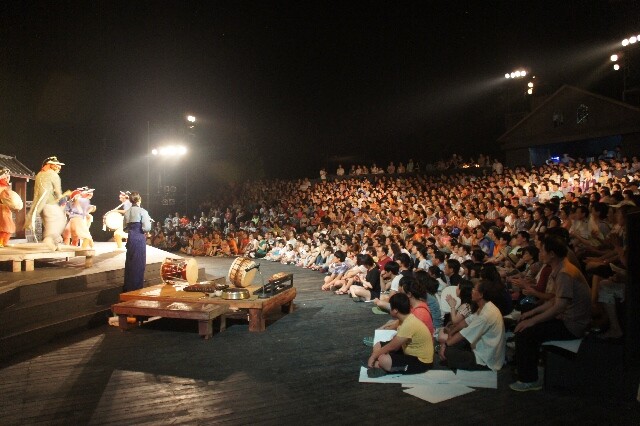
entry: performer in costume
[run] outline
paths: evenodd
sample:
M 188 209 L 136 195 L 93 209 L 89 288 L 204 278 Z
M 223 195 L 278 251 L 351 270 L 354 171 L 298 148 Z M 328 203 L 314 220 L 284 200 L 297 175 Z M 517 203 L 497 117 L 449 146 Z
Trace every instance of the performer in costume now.
M 125 271 L 123 291 L 126 292 L 141 289 L 143 286 L 146 263 L 146 233 L 151 230 L 151 220 L 147 211 L 140 206 L 141 200 L 140 193 L 134 192 L 129 196 L 132 206 L 124 214 L 125 229 L 128 233 L 126 248 L 126 254 Z
M 70 192 L 62 193 L 59 173 L 64 163 L 59 162 L 56 156 L 46 158 L 43 162 L 41 171 L 36 175 L 34 189 L 34 199 L 26 220 L 25 229 L 34 231 L 35 215 L 41 215 L 43 223 L 43 242 L 47 244 L 51 250 L 56 250 L 58 244 L 62 242 L 62 236 L 66 223 L 66 218 L 64 213 L 64 209 L 60 204 Z
M 12 210 L 18 211 L 23 208 L 23 203 L 21 197 L 15 192 L 11 190 L 10 179 L 10 171 L 7 167 L 0 169 L 0 247 L 8 246 L 11 234 L 15 233 L 15 224 L 12 215 Z
M 119 213 L 123 215 L 132 205 L 130 198 L 130 191 L 120 191 L 119 198 L 121 204 L 113 210 L 111 210 Z M 118 228 L 114 230 L 114 239 L 117 245 L 117 248 L 123 248 L 123 239 L 127 239 L 127 235 L 123 229 L 124 223 Z
M 90 200 L 93 195 L 93 190 L 86 187 L 76 189 L 72 192 L 66 205 L 66 212 L 69 218 L 68 222 L 63 235 L 65 244 L 70 244 L 76 247 L 81 239 L 82 241 L 82 248 L 93 248 L 93 240 L 89 230 L 92 217 L 90 213 L 95 211 L 95 206 L 90 204 Z

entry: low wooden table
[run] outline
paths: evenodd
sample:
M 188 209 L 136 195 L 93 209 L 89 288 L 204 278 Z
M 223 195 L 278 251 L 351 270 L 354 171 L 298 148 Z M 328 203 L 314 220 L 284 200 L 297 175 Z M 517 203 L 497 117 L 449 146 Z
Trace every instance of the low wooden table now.
M 147 300 L 131 300 L 112 305 L 112 311 L 119 316 L 119 327 L 123 330 L 127 330 L 129 327 L 127 320 L 127 316 L 161 317 L 198 320 L 199 326 L 199 334 L 206 339 L 212 338 L 213 333 L 212 321 L 216 318 L 220 316 L 220 332 L 224 331 L 226 327 L 226 321 L 225 314 L 228 309 L 228 305 L 222 304 L 217 305 L 192 302 L 174 302 Z
M 271 311 L 279 307 L 286 313 L 291 313 L 294 309 L 293 301 L 297 293 L 295 287 L 289 288 L 271 297 L 263 299 L 258 298 L 258 296 L 252 293 L 260 287 L 253 286 L 247 287 L 251 294 L 250 299 L 238 300 L 228 300 L 217 297 L 209 297 L 205 294 L 200 292 L 192 292 L 178 291 L 174 286 L 170 285 L 162 284 L 148 287 L 138 290 L 120 294 L 120 301 L 146 300 L 150 301 L 175 302 L 192 302 L 200 304 L 223 305 L 227 305 L 233 310 L 247 310 L 249 318 L 249 330 L 253 332 L 260 332 L 265 331 L 266 327 L 265 323 L 266 315 Z
M 8 261 L 12 262 L 12 272 L 30 271 L 34 271 L 34 261 L 40 259 L 68 259 L 72 257 L 81 256 L 85 256 L 85 268 L 93 266 L 93 258 L 95 255 L 95 249 L 83 249 L 79 247 L 64 246 L 60 246 L 59 250 L 55 251 L 51 251 L 41 248 L 32 248 L 28 247 L 24 248 L 20 246 L 30 246 L 27 244 L 16 244 L 18 245 L 8 247 L 0 248 L 0 261 Z M 24 263 L 24 269 L 22 266 Z

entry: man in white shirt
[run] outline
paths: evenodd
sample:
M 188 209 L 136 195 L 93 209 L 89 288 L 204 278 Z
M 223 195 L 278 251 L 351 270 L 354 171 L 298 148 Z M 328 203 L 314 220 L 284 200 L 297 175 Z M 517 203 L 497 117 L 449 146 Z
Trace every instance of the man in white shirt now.
M 493 303 L 485 299 L 487 280 L 476 283 L 472 291 L 472 299 L 478 306 L 477 311 L 458 323 L 450 334 L 446 342 L 441 345 L 440 352 L 441 360 L 446 360 L 448 366 L 453 369 L 474 370 L 490 369 L 494 371 L 500 370 L 504 363 L 506 342 L 504 324 L 500 311 Z

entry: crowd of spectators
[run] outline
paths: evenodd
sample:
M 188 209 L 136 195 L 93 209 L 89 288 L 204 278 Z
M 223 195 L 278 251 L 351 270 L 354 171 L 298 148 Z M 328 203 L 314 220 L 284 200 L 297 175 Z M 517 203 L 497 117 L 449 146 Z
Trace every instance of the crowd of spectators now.
M 402 329 L 402 337 L 386 346 L 375 345 L 369 367 L 398 372 L 398 364 L 407 371 L 423 371 L 432 365 L 435 352 L 453 368 L 500 368 L 504 360 L 504 317 L 515 309 L 523 314 L 517 326 L 516 352 L 521 380 L 512 385 L 513 390 L 536 390 L 540 388 L 534 367 L 539 345 L 543 340 L 579 338 L 589 329 L 602 330 L 601 338 L 619 339 L 622 335 L 615 304 L 624 298 L 627 239 L 624 216 L 637 205 L 639 195 L 640 163 L 636 157 L 601 158 L 588 163 L 565 156 L 561 161 L 534 168 L 508 168 L 486 156 L 466 162 L 456 156 L 435 166 L 438 170 L 453 169 L 453 174 L 421 173 L 412 160 L 382 169 L 354 165 L 348 175 L 340 165 L 332 179 L 324 172 L 319 180 L 276 180 L 249 182 L 227 188 L 224 195 L 203 203 L 201 216 L 190 219 L 177 213 L 156 226 L 149 243 L 155 246 L 196 256 L 246 256 L 291 264 L 324 272 L 318 288 L 350 296 L 356 301 L 372 300 L 381 313 L 389 311 L 395 320 L 381 327 Z M 412 316 L 418 317 L 439 346 L 415 348 L 405 333 L 418 333 Z M 465 171 L 476 165 L 486 168 L 482 177 Z M 408 352 L 417 354 L 419 361 L 407 361 Z M 394 296 L 399 293 L 409 296 L 407 300 Z

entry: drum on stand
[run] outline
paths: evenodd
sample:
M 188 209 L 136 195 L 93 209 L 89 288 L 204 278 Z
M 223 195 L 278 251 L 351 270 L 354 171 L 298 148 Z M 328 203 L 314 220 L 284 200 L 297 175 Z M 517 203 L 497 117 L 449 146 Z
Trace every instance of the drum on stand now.
M 124 215 L 116 211 L 110 211 L 104 215 L 104 222 L 106 226 L 110 231 L 114 231 L 118 229 L 122 229 L 124 225 Z
M 198 267 L 197 262 L 194 258 L 186 259 L 182 259 L 166 258 L 162 264 L 161 269 L 161 277 L 164 283 L 172 283 L 172 281 L 185 281 L 192 285 L 196 283 L 198 278 Z
M 231 283 L 237 287 L 246 287 L 250 286 L 254 278 L 256 273 L 256 269 L 252 269 L 247 272 L 246 270 L 255 266 L 257 264 L 250 259 L 242 257 L 237 257 L 229 269 L 228 278 Z

